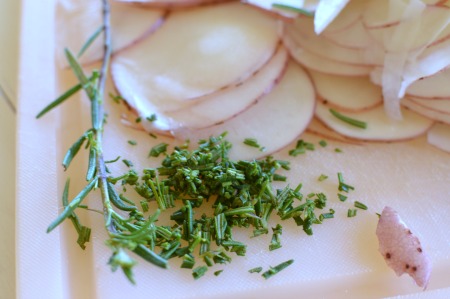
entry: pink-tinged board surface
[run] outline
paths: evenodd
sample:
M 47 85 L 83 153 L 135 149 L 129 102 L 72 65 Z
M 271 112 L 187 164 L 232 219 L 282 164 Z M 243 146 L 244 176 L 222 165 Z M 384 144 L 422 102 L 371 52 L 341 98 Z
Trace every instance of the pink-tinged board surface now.
M 282 248 L 271 252 L 268 248 L 271 237 L 249 238 L 250 232 L 245 230 L 237 231 L 235 237 L 249 244 L 246 257 L 234 257 L 232 264 L 215 266 L 200 280 L 194 281 L 189 270 L 179 269 L 179 261 L 170 261 L 171 270 L 161 270 L 140 261 L 135 272 L 137 286 L 131 285 L 120 272 L 112 273 L 107 264 L 110 252 L 104 243 L 106 237 L 101 218 L 97 213 L 79 213 L 83 222 L 93 228 L 92 238 L 85 252 L 78 248 L 73 227 L 67 222 L 50 234 L 45 233 L 47 226 L 61 210 L 60 196 L 66 176 L 71 176 L 71 196 L 83 188 L 87 155 L 78 156 L 67 174 L 63 173 L 61 161 L 65 151 L 89 126 L 90 119 L 88 101 L 81 94 L 40 120 L 34 119 L 37 112 L 56 96 L 76 82 L 69 71 L 59 69 L 55 63 L 54 42 L 55 1 L 23 0 L 18 121 L 18 181 L 16 214 L 17 244 L 17 298 L 131 298 L 136 297 L 171 298 L 272 298 L 276 296 L 280 298 L 374 298 L 396 296 L 424 297 L 443 294 L 450 285 L 450 216 L 450 156 L 427 145 L 424 138 L 401 143 L 353 145 L 329 141 L 325 149 L 317 145 L 320 138 L 308 134 L 301 137 L 316 144 L 316 150 L 293 158 L 286 153 L 295 146 L 295 142 L 274 156 L 281 159 L 290 160 L 292 169 L 287 173 L 291 186 L 303 181 L 305 194 L 312 192 L 325 192 L 329 198 L 329 207 L 336 211 L 335 218 L 314 227 L 314 236 L 308 236 L 292 222 L 283 223 Z M 424 251 L 429 254 L 434 266 L 428 290 L 424 293 L 406 276 L 399 278 L 387 267 L 378 252 L 378 244 L 375 234 L 377 215 L 386 204 L 395 208 L 412 230 L 421 240 Z M 109 116 L 105 131 L 105 159 L 113 159 L 119 155 L 132 160 L 138 169 L 155 166 L 158 161 L 147 158 L 148 150 L 154 145 L 163 141 L 174 143 L 171 139 L 160 137 L 156 140 L 142 132 L 123 126 L 120 121 L 121 107 L 107 100 L 106 106 Z M 260 275 L 247 273 L 249 269 L 259 266 L 267 269 L 289 259 L 295 259 L 294 264 L 269 280 L 264 280 Z M 346 182 L 356 187 L 344 204 L 337 199 L 337 172 L 343 172 Z M 347 211 L 357 199 L 370 207 L 368 211 L 359 210 L 356 217 L 347 219 Z M 99 196 L 95 194 L 86 199 L 92 209 L 99 208 Z M 110 171 L 117 174 L 126 169 L 122 164 L 113 164 Z M 318 177 L 323 173 L 330 178 L 319 183 Z M 217 277 L 212 272 L 224 268 L 223 273 Z M 137 140 L 138 146 L 131 146 L 127 140 Z M 271 226 L 279 222 L 273 216 Z M 343 153 L 335 153 L 335 148 L 341 148 Z

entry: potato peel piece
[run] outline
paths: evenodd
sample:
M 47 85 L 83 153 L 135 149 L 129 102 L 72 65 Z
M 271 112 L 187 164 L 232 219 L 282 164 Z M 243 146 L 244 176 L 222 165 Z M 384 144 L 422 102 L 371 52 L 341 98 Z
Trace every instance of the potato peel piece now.
M 426 289 L 428 284 L 432 267 L 431 261 L 424 251 L 419 240 L 411 231 L 402 220 L 397 212 L 393 208 L 386 206 L 383 210 L 377 226 L 376 232 L 379 242 L 379 250 L 389 267 L 393 269 L 398 276 L 406 273 L 410 275 L 418 286 Z

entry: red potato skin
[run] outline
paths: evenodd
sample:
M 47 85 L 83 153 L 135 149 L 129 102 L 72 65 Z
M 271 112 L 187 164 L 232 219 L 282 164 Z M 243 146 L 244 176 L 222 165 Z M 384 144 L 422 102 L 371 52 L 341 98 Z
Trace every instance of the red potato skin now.
M 425 253 L 419 240 L 404 223 L 396 211 L 390 207 L 386 206 L 381 213 L 377 227 L 376 232 L 379 242 L 379 251 L 384 258 L 388 266 L 393 269 L 398 276 L 407 273 L 413 278 L 418 286 L 426 289 L 429 281 L 431 270 L 431 262 L 429 258 Z

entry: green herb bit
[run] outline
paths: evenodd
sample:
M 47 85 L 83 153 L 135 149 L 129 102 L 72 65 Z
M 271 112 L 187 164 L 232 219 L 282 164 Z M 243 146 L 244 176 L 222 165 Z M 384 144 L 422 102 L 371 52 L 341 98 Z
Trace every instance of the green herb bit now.
M 273 176 L 273 180 L 276 181 L 281 181 L 285 182 L 287 179 L 287 177 L 282 175 L 276 174 L 276 172 Z
M 361 209 L 366 210 L 368 209 L 367 205 L 364 204 L 358 201 L 355 201 L 354 204 L 355 207 Z
M 247 271 L 250 273 L 259 273 L 264 269 L 261 267 L 257 267 L 253 268 Z
M 321 174 L 318 179 L 319 182 L 320 180 L 320 182 L 325 180 L 329 177 L 323 174 Z
M 333 109 L 329 109 L 329 112 L 334 116 L 340 120 L 348 124 L 362 129 L 366 129 L 367 127 L 367 123 L 344 115 L 340 113 Z
M 137 143 L 135 140 L 128 140 L 128 142 L 129 144 L 134 146 L 138 144 Z
M 325 140 L 321 140 L 320 139 L 319 144 L 321 147 L 326 147 L 327 146 L 327 142 Z
M 342 149 L 338 148 L 335 148 L 334 152 L 335 151 L 337 153 L 342 153 L 343 152 Z
M 132 162 L 126 159 L 123 159 L 122 162 L 128 167 L 133 167 L 134 165 Z
M 224 270 L 217 270 L 219 271 L 215 271 L 214 274 L 215 276 L 219 276 L 223 271 Z
M 141 209 L 142 207 L 143 212 L 148 212 L 149 210 L 149 206 L 147 201 L 146 200 L 142 200 L 141 202 L 140 200 Z
M 153 134 L 154 133 L 149 133 L 149 136 L 155 139 L 157 139 L 157 135 Z
M 153 147 L 150 151 L 149 156 L 153 157 L 157 157 L 161 154 L 166 152 L 167 150 L 168 144 L 166 143 L 161 143 Z
M 111 93 L 109 93 L 110 98 L 117 104 L 121 104 L 119 103 L 125 99 L 123 97 L 119 95 L 115 95 Z
M 348 211 L 347 215 L 349 218 L 354 217 L 357 215 L 357 210 L 355 209 L 348 209 Z
M 278 249 L 282 247 L 281 242 L 282 226 L 279 224 L 277 224 L 275 228 L 272 228 L 273 232 L 273 234 L 270 245 L 269 246 L 269 250 L 272 251 L 276 249 Z
M 243 143 L 249 146 L 259 148 L 260 146 L 257 141 L 256 139 L 252 138 L 246 138 Z
M 323 213 L 319 216 L 319 220 L 322 221 L 325 219 L 329 219 L 334 218 L 334 212 L 335 214 L 334 209 L 333 211 L 331 208 L 329 213 Z
M 104 25 L 101 25 L 87 40 L 81 48 L 77 56 L 77 58 L 80 58 L 90 46 L 104 30 Z
M 112 160 L 105 161 L 106 164 L 113 163 L 117 162 L 121 157 L 122 156 L 118 156 L 118 157 Z
M 195 260 L 193 256 L 190 254 L 185 254 L 183 258 L 183 263 L 182 261 L 181 268 L 193 269 L 191 268 L 193 268 L 195 264 Z
M 354 190 L 354 187 L 347 184 L 344 181 L 342 173 L 338 173 L 338 179 L 339 185 L 338 187 L 339 191 L 347 192 L 347 194 L 350 190 Z
M 337 194 L 340 201 L 342 202 L 346 201 L 348 197 L 342 194 L 338 194 L 340 193 Z
M 294 12 L 310 17 L 314 17 L 314 13 L 310 11 L 288 5 L 277 3 L 273 3 L 271 7 Z
M 301 139 L 302 140 L 298 140 L 295 148 L 289 151 L 289 155 L 292 156 L 296 157 L 297 155 L 306 153 L 307 150 L 312 151 L 316 150 L 314 144 L 307 142 Z
M 156 121 L 157 119 L 157 118 L 156 114 L 151 114 L 151 116 L 147 117 L 146 118 L 147 121 L 152 122 Z
M 265 279 L 269 279 L 271 277 L 275 275 L 286 268 L 292 264 L 293 264 L 294 260 L 292 259 L 278 265 L 274 267 L 270 267 L 270 269 L 262 274 L 262 275 Z
M 192 274 L 195 280 L 199 279 L 200 278 L 205 275 L 205 274 L 208 270 L 208 267 L 206 266 L 201 266 L 194 269 Z

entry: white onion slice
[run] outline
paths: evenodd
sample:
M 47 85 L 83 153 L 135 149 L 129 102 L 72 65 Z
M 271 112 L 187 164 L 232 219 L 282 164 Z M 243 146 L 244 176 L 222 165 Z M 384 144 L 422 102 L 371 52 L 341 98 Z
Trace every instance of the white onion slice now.
M 270 92 L 282 75 L 284 69 L 285 69 L 288 58 L 287 50 L 281 46 L 269 63 L 253 76 L 238 86 L 234 86 L 210 95 L 198 102 L 176 111 L 166 113 L 167 116 L 179 123 L 184 127 L 193 128 L 202 128 L 210 126 L 226 120 L 230 118 L 249 107 L 253 103 L 257 101 L 262 96 Z
M 279 4 L 294 8 L 303 10 L 309 12 L 313 12 L 316 10 L 319 0 L 241 0 L 241 2 L 251 5 L 282 16 L 289 18 L 294 18 L 299 16 L 299 13 L 295 12 L 292 10 L 280 8 L 273 7 L 274 4 Z
M 305 130 L 313 116 L 315 101 L 315 95 L 313 85 L 305 71 L 295 63 L 289 63 L 288 69 L 278 85 L 274 88 L 272 92 L 262 98 L 250 108 L 222 124 L 205 129 L 195 130 L 180 130 L 174 134 L 183 139 L 189 138 L 193 143 L 197 140 L 211 136 L 220 134 L 225 131 L 229 132 L 227 138 L 233 145 L 233 149 L 230 154 L 232 158 L 241 159 L 252 159 L 264 156 L 279 150 L 292 142 Z M 243 144 L 243 141 L 247 138 L 255 138 L 261 146 L 265 147 L 265 151 L 261 151 L 256 148 Z
M 436 124 L 428 131 L 427 135 L 427 139 L 428 143 L 436 147 L 441 150 L 448 152 L 450 152 L 450 125 L 442 124 Z
M 366 51 L 365 49 L 353 49 L 341 47 L 330 41 L 315 34 L 311 20 L 304 18 L 297 18 L 294 23 L 287 23 L 284 29 L 284 33 L 290 36 L 291 39 L 297 44 L 303 48 L 319 56 L 335 61 L 357 65 L 377 65 L 382 63 L 382 57 L 376 55 L 376 53 Z
M 59 0 L 57 7 L 57 21 L 56 30 L 58 62 L 63 66 L 68 66 L 63 49 L 68 47 L 75 55 L 86 42 L 102 24 L 101 1 L 83 0 Z M 121 50 L 143 38 L 146 34 L 156 29 L 163 17 L 163 12 L 158 10 L 149 10 L 143 9 L 133 6 L 112 2 L 111 5 L 111 29 L 114 33 L 111 41 L 114 53 Z M 81 63 L 86 64 L 94 62 L 101 59 L 102 55 L 102 39 L 100 36 L 89 48 L 80 59 Z
M 410 275 L 418 286 L 425 289 L 428 284 L 432 268 L 431 261 L 424 251 L 419 239 L 415 236 L 402 220 L 397 212 L 390 207 L 385 207 L 382 212 L 377 227 L 376 232 L 379 242 L 379 250 L 389 267 L 393 269 L 398 276 L 406 273 Z
M 315 13 L 314 20 L 314 32 L 319 35 L 338 15 L 344 8 L 350 0 L 321 0 L 319 3 Z
M 349 124 L 337 118 L 329 112 L 329 107 L 321 103 L 317 103 L 316 112 L 316 116 L 329 127 L 339 133 L 348 137 L 362 140 L 383 141 L 396 141 L 405 140 L 417 137 L 425 133 L 432 125 L 433 121 L 409 110 L 403 110 L 404 118 L 400 121 L 394 120 L 388 117 L 384 111 L 383 107 L 378 107 L 365 111 L 356 113 L 344 112 L 334 109 L 342 114 L 351 118 L 359 120 L 367 123 L 367 129 L 362 129 Z
M 368 77 L 350 77 L 331 75 L 313 71 L 310 71 L 316 90 L 321 99 L 331 105 L 335 106 L 344 111 L 359 111 L 372 108 L 382 103 L 382 99 L 381 88 L 370 81 Z
M 331 35 L 329 34 L 339 33 L 347 29 L 351 26 L 358 21 L 362 19 L 362 13 L 365 8 L 367 4 L 368 0 L 359 0 L 357 1 L 350 1 L 344 8 L 337 16 L 325 29 L 322 34 Z

